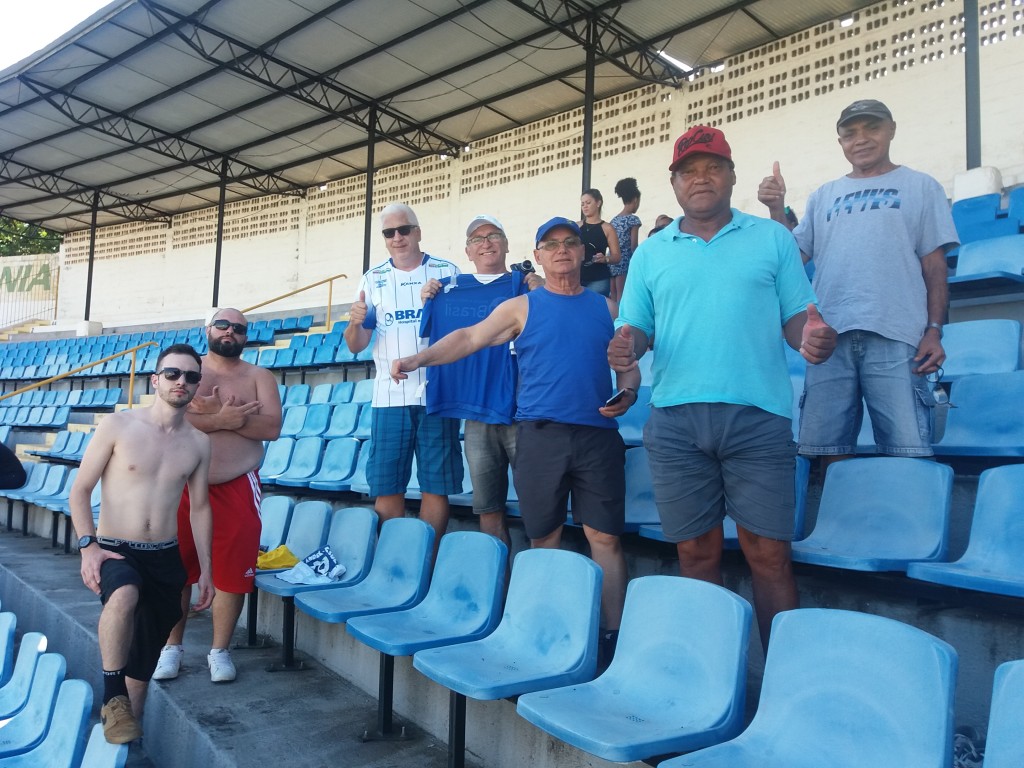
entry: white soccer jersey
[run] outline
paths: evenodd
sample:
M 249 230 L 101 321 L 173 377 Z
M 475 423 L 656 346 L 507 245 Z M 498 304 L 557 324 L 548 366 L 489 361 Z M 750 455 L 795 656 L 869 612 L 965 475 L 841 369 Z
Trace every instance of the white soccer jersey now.
M 422 261 L 417 268 L 408 272 L 396 269 L 390 259 L 366 272 L 363 276 L 356 294 L 357 301 L 360 290 L 364 292 L 369 314 L 364 324 L 377 330 L 373 353 L 376 369 L 376 375 L 372 405 L 376 407 L 390 407 L 412 405 L 425 405 L 424 385 L 426 369 L 420 369 L 409 374 L 408 379 L 396 384 L 390 377 L 391 361 L 412 355 L 426 348 L 428 340 L 418 337 L 423 303 L 419 295 L 423 285 L 430 279 L 439 279 L 460 273 L 456 264 L 424 254 Z

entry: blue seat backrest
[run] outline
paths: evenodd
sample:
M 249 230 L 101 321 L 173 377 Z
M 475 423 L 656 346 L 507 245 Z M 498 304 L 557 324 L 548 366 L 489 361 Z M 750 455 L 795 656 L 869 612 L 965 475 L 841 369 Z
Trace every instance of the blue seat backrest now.
M 1024 581 L 1024 517 L 1020 506 L 1024 498 L 1024 464 L 994 467 L 984 471 L 979 479 L 968 549 L 965 555 L 992 572 L 1018 573 Z
M 330 422 L 325 431 L 325 435 L 330 438 L 350 436 L 354 434 L 358 426 L 360 413 L 364 404 L 345 402 L 335 405 L 331 414 Z
M 288 548 L 297 558 L 302 559 L 317 550 L 325 543 L 332 512 L 330 504 L 324 501 L 311 500 L 300 502 L 294 506 L 285 543 Z
M 330 403 L 333 385 L 329 383 L 323 383 L 315 386 L 310 394 L 309 404 Z
M 335 384 L 331 392 L 331 402 L 337 404 L 351 402 L 355 386 L 355 382 L 340 382 Z
M 309 403 L 311 391 L 310 385 L 306 384 L 299 384 L 288 386 L 282 403 L 283 406 L 301 405 L 305 405 Z
M 283 407 L 283 413 L 282 424 L 280 433 L 282 437 L 296 437 L 304 425 L 309 406 L 305 405 L 288 405 Z
M 1024 721 L 1024 660 L 1016 660 L 1003 663 L 996 669 L 987 735 L 985 746 L 984 768 L 1018 768 L 1024 764 L 1024 740 L 1021 736 L 1021 725 Z
M 1024 234 L 1011 234 L 1003 236 L 974 241 L 965 243 L 960 247 L 956 272 L 956 277 L 960 278 L 993 272 L 1004 272 L 1020 277 L 1024 268 Z
M 943 379 L 954 380 L 969 375 L 1010 372 L 1019 369 L 1021 342 L 1021 325 L 1019 321 L 1010 319 L 983 319 L 945 324 L 942 343 L 947 355 L 943 368 Z
M 360 442 L 351 437 L 341 437 L 329 440 L 326 446 L 320 472 L 318 474 L 318 479 L 327 480 L 327 479 L 340 481 L 349 478 L 354 472 L 360 449 Z
M 303 437 L 297 439 L 288 467 L 285 474 L 294 477 L 309 477 L 319 469 L 324 447 L 324 440 L 319 437 Z
M 937 455 L 1012 456 L 1024 456 L 1024 421 L 1021 417 L 1020 405 L 1024 400 L 1024 371 L 962 377 L 954 385 L 952 402 L 958 407 L 949 410 L 942 439 L 933 446 Z
M 48 728 L 60 685 L 65 676 L 66 664 L 64 657 L 54 653 L 44 653 L 39 658 L 24 707 L 4 723 L 3 738 L 0 742 L 0 758 L 16 755 L 26 751 L 38 743 Z
M 374 383 L 374 379 L 365 379 L 358 382 L 356 382 L 351 400 L 353 402 L 367 403 L 371 402 L 373 393 Z
M 331 420 L 333 406 L 327 403 L 314 403 L 307 406 L 307 414 L 299 433 L 300 437 L 323 435 L 327 430 Z
M 851 459 L 830 465 L 826 474 L 815 528 L 807 538 L 793 544 L 793 560 L 865 570 L 902 570 L 909 560 L 944 560 L 948 545 L 948 521 L 951 502 L 953 473 L 949 466 L 921 459 L 885 457 Z
M 856 765 L 927 766 L 948 765 L 952 736 L 953 697 L 957 665 L 957 653 L 947 643 L 906 624 L 869 614 L 827 609 L 804 609 L 779 613 L 774 620 L 757 713 L 748 730 L 764 735 L 778 750 L 772 764 L 783 765 L 794 761 L 786 756 L 804 755 L 793 764 L 804 764 L 809 744 L 819 755 L 858 753 Z
M 290 497 L 282 495 L 276 496 L 264 496 L 261 501 L 260 508 L 261 527 L 260 548 L 273 549 L 281 545 L 285 540 L 294 504 L 294 500 Z
M 287 470 L 295 442 L 294 438 L 286 437 L 281 437 L 268 444 L 260 470 L 261 476 L 270 477 L 282 474 Z
M 81 764 L 81 768 L 124 768 L 129 755 L 129 745 L 125 744 L 118 745 L 107 742 L 104 736 L 101 724 L 96 724 L 92 729 Z
M 362 581 L 370 570 L 377 541 L 377 530 L 378 516 L 374 510 L 362 507 L 339 508 L 333 513 L 327 538 L 327 542 L 339 564 L 344 565 L 346 570 L 338 583 L 353 584 Z
M 84 680 L 72 679 L 60 683 L 54 704 L 49 726 L 42 741 L 26 752 L 2 759 L 2 768 L 86 768 L 82 761 L 85 750 L 85 735 L 90 717 L 93 698 L 92 688 Z
M 16 615 L 10 612 L 2 612 L 0 616 L 0 689 L 10 680 L 13 671 L 14 651 L 14 637 L 16 625 Z

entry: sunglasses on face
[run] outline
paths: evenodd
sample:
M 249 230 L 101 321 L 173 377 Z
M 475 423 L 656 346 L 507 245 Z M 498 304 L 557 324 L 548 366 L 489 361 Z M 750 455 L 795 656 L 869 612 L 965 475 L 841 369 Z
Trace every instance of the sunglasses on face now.
M 162 375 L 167 381 L 176 381 L 183 376 L 187 384 L 192 385 L 198 384 L 202 378 L 202 373 L 198 371 L 187 371 L 174 367 L 166 367 L 156 372 L 156 375 Z
M 227 330 L 230 328 L 235 334 L 244 336 L 247 335 L 247 324 L 234 323 L 223 319 L 219 319 L 211 322 L 211 327 L 221 331 Z
M 383 236 L 387 239 L 393 239 L 396 233 L 404 237 L 409 235 L 414 229 L 418 228 L 418 225 L 406 224 L 408 225 L 402 225 L 397 227 L 385 228 L 382 231 Z

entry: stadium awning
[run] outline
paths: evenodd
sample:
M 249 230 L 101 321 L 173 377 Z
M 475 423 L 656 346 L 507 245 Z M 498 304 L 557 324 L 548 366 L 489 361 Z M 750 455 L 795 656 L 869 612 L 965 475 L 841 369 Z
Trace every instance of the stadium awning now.
M 478 139 L 584 105 L 590 55 L 594 98 L 602 99 L 652 82 L 682 88 L 692 71 L 872 4 L 861 0 L 733 0 L 615 0 L 117 0 L 43 50 L 0 73 L 0 214 L 62 232 L 89 228 L 95 211 L 98 227 L 133 220 L 165 220 L 179 213 L 272 193 L 297 194 L 335 179 L 366 173 L 370 155 L 376 169 L 431 154 L 458 155 Z

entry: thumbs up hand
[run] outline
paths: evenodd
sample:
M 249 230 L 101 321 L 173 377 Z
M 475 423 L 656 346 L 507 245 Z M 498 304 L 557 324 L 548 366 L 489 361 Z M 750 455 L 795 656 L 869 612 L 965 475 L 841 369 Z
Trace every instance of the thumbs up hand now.
M 786 186 L 780 168 L 780 162 L 774 161 L 772 170 L 772 174 L 763 178 L 759 185 L 757 195 L 759 202 L 767 206 L 773 219 L 777 219 L 777 214 L 784 217 Z
M 623 325 L 610 341 L 607 352 L 609 365 L 614 371 L 622 373 L 635 369 L 637 364 L 632 330 L 629 325 Z
M 802 356 L 811 364 L 818 364 L 827 360 L 834 350 L 837 343 L 837 332 L 825 322 L 814 304 L 808 304 L 806 312 L 807 317 L 802 330 L 799 350 Z
M 353 326 L 361 326 L 367 315 L 368 311 L 368 307 L 365 300 L 365 291 L 360 291 L 358 300 L 351 305 L 349 313 L 349 323 Z

